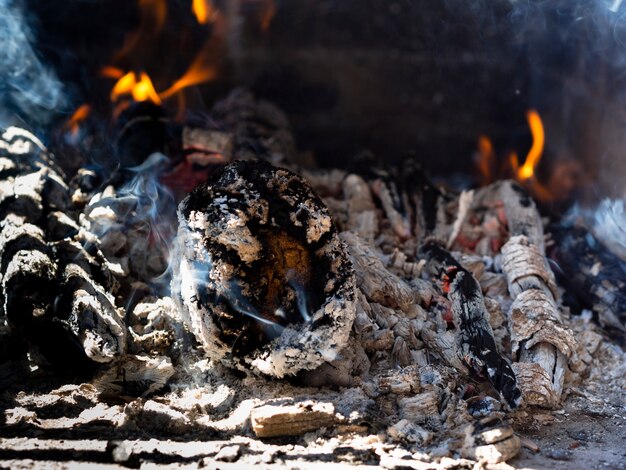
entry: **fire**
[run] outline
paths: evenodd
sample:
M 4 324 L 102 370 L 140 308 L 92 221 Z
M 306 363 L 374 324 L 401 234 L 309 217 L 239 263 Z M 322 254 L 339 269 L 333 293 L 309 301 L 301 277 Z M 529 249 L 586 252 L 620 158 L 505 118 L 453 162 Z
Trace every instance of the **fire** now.
M 261 27 L 263 31 L 267 32 L 269 29 L 272 21 L 276 13 L 276 5 L 274 0 L 266 0 L 264 3 L 264 10 L 261 19 Z
M 497 157 L 492 142 L 487 136 L 483 135 L 479 136 L 477 147 L 477 161 L 476 165 L 483 185 L 493 182 L 499 176 L 511 177 L 511 175 L 521 182 L 536 181 L 535 171 L 541 159 L 543 153 L 545 142 L 545 133 L 541 119 L 537 111 L 531 109 L 526 114 L 527 120 L 532 136 L 532 146 L 528 152 L 523 165 L 520 165 L 518 154 L 514 151 L 509 152 L 499 172 L 501 174 L 496 174 L 496 163 Z
M 150 101 L 158 105 L 161 105 L 161 99 L 155 89 L 149 76 L 144 72 L 140 72 L 139 79 L 135 72 L 128 72 L 117 81 L 111 92 L 110 96 L 112 101 L 115 102 L 125 95 L 131 95 L 135 101 Z
M 139 14 L 139 28 L 127 37 L 122 47 L 115 57 L 116 60 L 121 60 L 129 56 L 132 52 L 143 49 L 163 28 L 167 15 L 167 4 L 166 0 L 138 0 Z
M 180 115 L 186 99 L 178 93 L 183 89 L 213 80 L 217 77 L 221 50 L 226 32 L 226 27 L 225 19 L 214 6 L 211 0 L 192 0 L 192 12 L 200 24 L 212 24 L 211 33 L 206 42 L 184 74 L 164 91 L 157 91 L 148 73 L 132 71 L 133 68 L 140 70 L 144 67 L 130 67 L 131 71 L 125 70 L 112 66 L 106 66 L 101 71 L 102 76 L 116 80 L 110 94 L 111 101 L 117 103 L 116 110 L 120 110 L 128 104 L 129 99 L 136 101 L 149 101 L 160 106 L 164 101 L 178 94 Z M 144 46 L 157 35 L 164 26 L 167 12 L 165 0 L 138 0 L 140 12 L 140 27 L 127 40 L 120 51 L 116 54 L 115 59 L 125 61 Z
M 206 60 L 205 52 L 201 51 L 186 72 L 169 88 L 160 94 L 161 99 L 166 99 L 174 95 L 178 92 L 185 88 L 213 80 L 217 75 L 217 69 L 210 61 Z
M 211 0 L 193 0 L 192 5 L 192 11 L 196 18 L 199 24 L 207 24 L 211 22 L 215 18 L 216 12 L 214 8 Z
M 493 181 L 495 175 L 493 175 L 496 157 L 491 140 L 486 135 L 481 135 L 478 140 L 478 160 L 477 164 L 481 179 L 483 184 L 487 184 Z
M 90 105 L 84 104 L 77 108 L 66 124 L 66 127 L 69 131 L 72 137 L 76 137 L 80 129 L 80 123 L 84 121 L 88 116 L 91 111 Z
M 518 178 L 522 181 L 528 180 L 530 178 L 534 175 L 534 171 L 540 160 L 543 152 L 545 140 L 545 135 L 543 125 L 539 114 L 534 110 L 529 110 L 526 117 L 533 137 L 533 143 L 528 153 L 523 166 L 519 170 L 517 174 Z

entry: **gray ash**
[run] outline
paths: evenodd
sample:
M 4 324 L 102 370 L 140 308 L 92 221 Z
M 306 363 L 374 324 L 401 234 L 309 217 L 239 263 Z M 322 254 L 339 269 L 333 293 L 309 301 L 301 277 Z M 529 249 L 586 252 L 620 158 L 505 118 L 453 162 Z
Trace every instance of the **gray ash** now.
M 288 170 L 277 168 L 264 161 L 241 161 L 228 165 L 208 182 L 195 189 L 179 206 L 179 228 L 174 265 L 173 293 L 188 316 L 191 328 L 211 357 L 220 359 L 228 364 L 278 376 L 316 367 L 325 361 L 333 360 L 347 340 L 354 314 L 354 285 L 352 269 L 326 207 L 303 179 Z

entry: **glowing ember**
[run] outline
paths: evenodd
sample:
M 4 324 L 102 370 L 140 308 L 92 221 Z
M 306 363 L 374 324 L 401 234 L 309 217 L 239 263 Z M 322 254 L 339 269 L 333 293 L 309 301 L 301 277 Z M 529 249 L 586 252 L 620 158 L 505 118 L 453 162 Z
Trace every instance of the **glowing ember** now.
M 130 72 L 120 78 L 112 89 L 110 97 L 113 102 L 118 101 L 123 95 L 131 95 L 135 101 L 150 101 L 156 104 L 161 104 L 161 100 L 154 87 L 149 77 L 145 72 L 141 72 L 138 79 L 136 72 Z
M 211 1 L 212 0 L 193 0 L 192 7 L 192 11 L 197 20 L 201 24 L 207 24 L 213 20 L 215 16 L 216 12 Z
M 527 155 L 524 165 L 522 166 L 517 174 L 519 179 L 523 181 L 531 178 L 534 174 L 534 170 L 537 166 L 541 158 L 543 152 L 545 140 L 545 135 L 543 125 L 539 115 L 534 109 L 527 112 L 527 119 L 533 138 L 533 144 Z

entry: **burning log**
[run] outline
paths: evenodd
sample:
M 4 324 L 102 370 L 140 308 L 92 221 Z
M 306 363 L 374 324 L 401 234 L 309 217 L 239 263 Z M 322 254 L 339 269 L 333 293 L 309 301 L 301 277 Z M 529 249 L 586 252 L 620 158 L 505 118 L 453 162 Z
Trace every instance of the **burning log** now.
M 353 271 L 325 206 L 300 176 L 260 161 L 239 161 L 227 166 L 204 185 L 197 187 L 179 206 L 179 227 L 174 265 L 173 293 L 186 315 L 191 328 L 209 356 L 231 366 L 280 377 L 315 368 L 334 359 L 346 344 L 355 314 Z
M 80 230 L 75 221 L 66 215 L 70 209 L 69 188 L 65 185 L 62 171 L 57 167 L 41 143 L 28 132 L 15 128 L 9 128 L 0 139 L 0 160 L 3 166 L 0 172 L 0 204 L 4 219 L 0 225 L 1 289 L 2 310 L 12 331 L 19 334 L 29 343 L 32 355 L 41 363 L 49 363 L 60 369 L 78 371 L 92 368 L 96 363 L 106 363 L 126 350 L 126 336 L 121 314 L 110 293 L 115 287 L 115 281 L 97 247 L 98 240 L 90 233 Z
M 448 297 L 451 302 L 452 320 L 455 326 L 456 345 L 460 356 L 469 369 L 486 378 L 512 408 L 517 407 L 521 402 L 521 395 L 515 376 L 508 361 L 502 357 L 497 350 L 493 332 L 488 320 L 489 315 L 485 306 L 481 289 L 479 284 L 469 271 L 464 268 L 447 252 L 439 245 L 433 242 L 428 242 L 422 249 L 427 258 L 427 267 L 432 274 L 437 276 L 443 291 Z
M 572 333 L 561 325 L 561 320 L 556 301 L 558 295 L 554 275 L 548 265 L 545 255 L 543 228 L 538 211 L 529 195 L 516 183 L 508 181 L 499 184 L 499 193 L 503 202 L 511 236 L 502 248 L 503 270 L 507 277 L 509 292 L 513 300 L 509 313 L 509 319 L 514 353 L 520 361 L 513 365 L 525 400 L 528 405 L 555 406 L 560 402 L 568 360 L 574 361 L 576 347 Z

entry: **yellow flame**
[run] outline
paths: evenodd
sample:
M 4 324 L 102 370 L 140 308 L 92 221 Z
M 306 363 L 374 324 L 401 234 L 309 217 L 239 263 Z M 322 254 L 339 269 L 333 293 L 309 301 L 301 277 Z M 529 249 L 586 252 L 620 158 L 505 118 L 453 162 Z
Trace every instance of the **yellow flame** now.
M 212 0 L 193 0 L 192 5 L 192 11 L 196 18 L 199 24 L 207 24 L 213 20 L 215 14 L 215 10 L 211 1 Z
M 138 80 L 136 72 L 128 72 L 117 81 L 111 92 L 111 100 L 116 101 L 125 95 L 131 95 L 135 101 L 150 101 L 159 105 L 161 104 L 161 100 L 154 87 L 149 77 L 145 72 L 141 72 Z
M 533 139 L 533 143 L 528 153 L 523 166 L 519 170 L 517 174 L 519 179 L 523 181 L 529 179 L 534 175 L 534 171 L 540 160 L 543 152 L 545 140 L 545 135 L 543 125 L 539 114 L 534 110 L 529 110 L 527 113 L 527 119 Z

